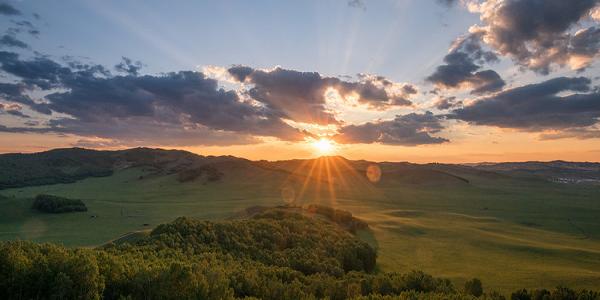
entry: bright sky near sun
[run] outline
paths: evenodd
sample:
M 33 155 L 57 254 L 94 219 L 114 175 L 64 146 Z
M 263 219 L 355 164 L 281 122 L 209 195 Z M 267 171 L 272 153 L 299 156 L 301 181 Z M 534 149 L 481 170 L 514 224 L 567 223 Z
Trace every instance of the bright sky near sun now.
M 600 8 L 597 0 L 478 0 L 423 0 L 207 1 L 66 1 L 0 0 L 0 129 L 0 152 L 33 152 L 59 147 L 80 147 L 112 149 L 140 146 L 185 149 L 201 154 L 238 156 L 254 159 L 287 159 L 332 155 L 379 161 L 454 162 L 553 160 L 600 161 L 600 70 L 597 63 L 600 49 Z

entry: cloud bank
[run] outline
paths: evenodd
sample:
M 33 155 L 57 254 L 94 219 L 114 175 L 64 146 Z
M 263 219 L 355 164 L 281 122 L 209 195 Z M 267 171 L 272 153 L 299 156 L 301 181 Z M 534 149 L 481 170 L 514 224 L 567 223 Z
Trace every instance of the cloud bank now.
M 492 96 L 482 98 L 469 105 L 453 110 L 447 117 L 460 120 L 479 125 L 489 125 L 504 128 L 512 128 L 530 131 L 548 130 L 552 129 L 559 130 L 567 130 L 580 129 L 596 124 L 600 116 L 600 93 L 591 89 L 591 81 L 584 77 L 560 77 L 545 81 L 541 83 L 527 85 L 503 91 Z
M 420 113 L 412 113 L 404 115 L 398 115 L 392 120 L 387 121 L 369 122 L 358 125 L 350 125 L 342 127 L 334 138 L 339 143 L 378 143 L 392 145 L 414 146 L 428 144 L 438 144 L 450 141 L 440 137 L 431 136 L 441 131 L 444 128 L 439 117 L 430 112 Z

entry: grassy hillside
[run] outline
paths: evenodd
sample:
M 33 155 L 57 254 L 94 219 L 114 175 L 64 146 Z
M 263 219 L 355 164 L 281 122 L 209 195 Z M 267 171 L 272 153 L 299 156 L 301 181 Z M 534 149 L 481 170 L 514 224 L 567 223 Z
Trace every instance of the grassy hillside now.
M 517 288 L 550 288 L 562 284 L 578 288 L 600 287 L 600 190 L 598 186 L 553 183 L 538 177 L 524 177 L 463 166 L 431 164 L 380 163 L 381 176 L 378 181 L 370 181 L 365 174 L 372 163 L 363 161 L 349 161 L 339 157 L 277 162 L 254 162 L 228 157 L 203 157 L 166 151 L 156 160 L 154 150 L 129 150 L 129 158 L 120 157 L 111 167 L 112 176 L 90 177 L 74 183 L 34 186 L 1 190 L 0 194 L 8 197 L 0 200 L 0 240 L 27 239 L 62 243 L 68 246 L 90 246 L 99 245 L 131 232 L 146 232 L 154 226 L 184 216 L 213 220 L 229 218 L 248 207 L 259 205 L 269 206 L 290 203 L 301 205 L 318 203 L 349 211 L 369 224 L 369 230 L 358 231 L 358 236 L 378 249 L 378 268 L 383 271 L 405 272 L 415 269 L 450 278 L 458 285 L 473 277 L 481 278 L 485 284 L 501 291 L 511 291 Z M 85 213 L 59 215 L 42 214 L 31 210 L 31 199 L 40 193 L 83 200 L 89 210 Z M 223 175 L 213 182 L 202 176 L 182 182 L 178 179 L 180 170 L 209 165 Z

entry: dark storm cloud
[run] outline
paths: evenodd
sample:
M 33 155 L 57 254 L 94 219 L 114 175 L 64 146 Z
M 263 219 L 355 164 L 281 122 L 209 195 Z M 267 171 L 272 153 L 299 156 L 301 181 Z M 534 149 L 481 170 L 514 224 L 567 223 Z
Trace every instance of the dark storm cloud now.
M 591 126 L 597 123 L 600 116 L 600 93 L 596 91 L 590 91 L 590 80 L 583 77 L 570 78 L 560 77 L 540 83 L 528 85 L 503 91 L 492 96 L 483 98 L 465 107 L 453 110 L 448 117 L 465 121 L 479 125 L 488 125 L 506 128 L 513 128 L 531 131 L 550 129 L 565 129 Z M 568 93 L 562 96 L 558 93 Z
M 449 54 L 444 57 L 445 64 L 438 66 L 433 74 L 425 79 L 434 84 L 440 88 L 470 88 L 472 94 L 482 94 L 500 90 L 505 84 L 504 80 L 494 70 L 488 70 L 478 71 L 483 63 L 493 62 L 499 60 L 493 52 L 484 50 L 481 46 L 480 41 L 480 35 L 472 34 L 465 38 L 459 39 L 451 49 Z
M 0 2 L 0 15 L 5 15 L 12 16 L 21 15 L 21 12 L 10 4 L 5 2 Z
M 140 61 L 134 61 L 129 58 L 125 57 L 122 57 L 122 61 L 119 64 L 115 65 L 115 69 L 120 72 L 126 73 L 130 75 L 138 75 L 140 70 L 143 66 L 142 62 Z
M 571 29 L 583 18 L 589 15 L 590 11 L 600 2 L 596 0 L 513 0 L 511 1 L 489 1 L 481 6 L 480 13 L 484 26 L 476 26 L 471 31 L 483 34 L 484 40 L 502 55 L 509 55 L 521 65 L 543 74 L 549 73 L 553 64 L 562 65 L 569 64 L 573 69 L 580 70 L 588 66 L 599 51 L 597 39 L 578 38 L 576 34 L 571 34 Z M 576 49 L 586 49 L 584 54 Z
M 26 49 L 29 47 L 26 43 L 18 39 L 13 35 L 9 34 L 4 34 L 0 39 L 0 47 L 13 47 L 17 48 Z
M 278 68 L 268 71 L 259 70 L 244 66 L 235 66 L 227 70 L 238 81 L 254 85 L 246 91 L 248 96 L 275 111 L 281 116 L 295 121 L 325 124 L 338 123 L 333 114 L 327 110 L 325 92 L 330 88 L 337 90 L 343 98 L 354 94 L 358 95 L 358 102 L 377 109 L 383 109 L 393 106 L 404 106 L 413 104 L 409 99 L 416 91 L 415 86 L 405 85 L 400 87 L 400 91 L 392 92 L 391 87 L 394 83 L 382 77 L 361 77 L 360 81 L 352 82 L 342 80 L 336 77 L 324 77 L 316 72 L 303 72 Z
M 277 114 L 268 108 L 256 106 L 241 101 L 236 93 L 218 88 L 217 81 L 206 77 L 202 73 L 187 71 L 169 73 L 157 76 L 137 76 L 132 74 L 124 76 L 113 76 L 102 66 L 70 62 L 67 67 L 45 57 L 36 57 L 30 60 L 21 60 L 18 55 L 8 52 L 0 52 L 1 70 L 22 80 L 17 84 L 2 84 L 0 91 L 7 96 L 8 100 L 24 104 L 38 111 L 46 110 L 69 115 L 71 118 L 51 119 L 49 131 L 110 138 L 126 138 L 153 137 L 162 138 L 164 142 L 177 140 L 183 143 L 201 144 L 207 142 L 214 143 L 222 136 L 224 141 L 234 141 L 237 135 L 237 143 L 256 140 L 251 135 L 271 136 L 286 140 L 300 140 L 305 135 L 282 121 Z M 46 103 L 37 103 L 30 99 L 25 92 L 33 89 L 47 90 L 51 93 L 45 96 Z M 186 141 L 188 137 L 196 140 Z
M 359 125 L 350 125 L 342 127 L 334 138 L 338 143 L 379 143 L 383 144 L 413 146 L 427 144 L 436 144 L 448 142 L 446 138 L 436 137 L 430 135 L 440 132 L 443 128 L 439 118 L 430 112 L 426 112 L 422 114 L 414 113 L 403 115 L 397 115 L 395 119 L 387 121 L 374 122 L 370 122 Z

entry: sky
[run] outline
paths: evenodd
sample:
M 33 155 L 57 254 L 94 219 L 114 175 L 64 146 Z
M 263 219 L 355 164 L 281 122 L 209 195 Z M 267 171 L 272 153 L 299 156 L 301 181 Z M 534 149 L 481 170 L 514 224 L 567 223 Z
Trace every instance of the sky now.
M 141 146 L 188 150 L 202 155 L 233 155 L 246 158 L 274 160 L 339 155 L 352 159 L 451 163 L 541 160 L 600 161 L 600 0 L 376 0 L 260 1 L 64 1 L 0 0 L 0 152 L 35 152 L 62 147 L 117 149 Z

